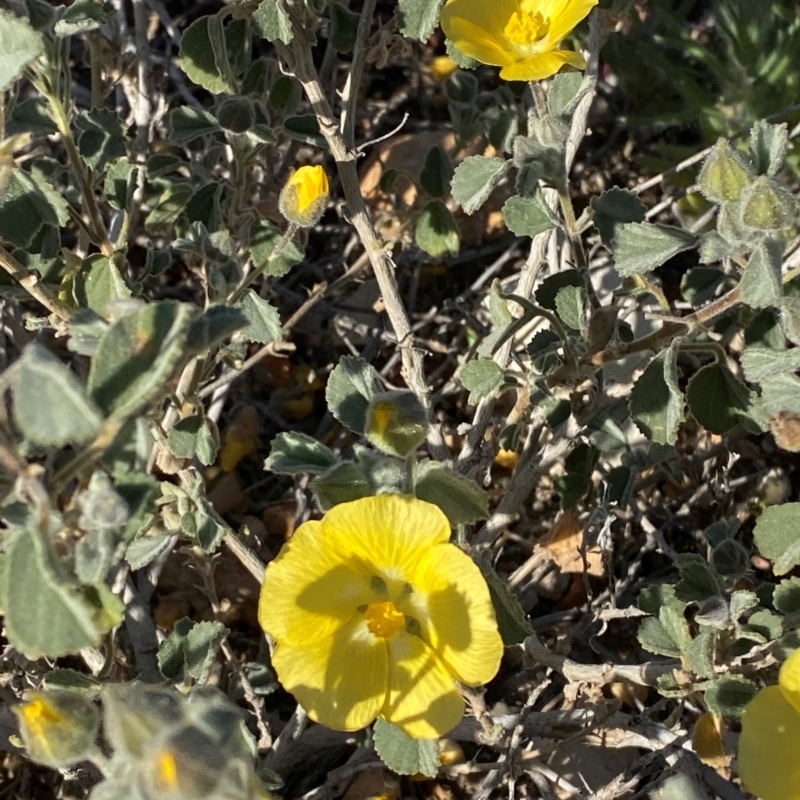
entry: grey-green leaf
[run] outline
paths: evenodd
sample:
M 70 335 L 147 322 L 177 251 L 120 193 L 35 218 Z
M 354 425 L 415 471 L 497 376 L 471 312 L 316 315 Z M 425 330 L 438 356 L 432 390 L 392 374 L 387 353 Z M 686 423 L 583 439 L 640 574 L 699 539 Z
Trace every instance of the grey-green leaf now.
M 0 92 L 4 92 L 19 76 L 27 65 L 41 54 L 44 48 L 42 38 L 31 26 L 28 21 L 0 9 Z
M 221 28 L 221 21 L 215 16 L 204 16 L 195 20 L 184 30 L 180 47 L 181 67 L 190 80 L 214 94 L 231 93 L 236 91 L 225 68 L 221 69 L 214 45 L 225 40 L 218 35 L 217 27 Z M 271 5 L 277 5 L 273 0 L 266 0 Z
M 281 277 L 288 273 L 292 267 L 301 262 L 304 257 L 304 250 L 293 240 L 282 245 L 284 236 L 282 231 L 266 219 L 259 219 L 254 222 L 250 228 L 249 235 L 249 247 L 254 267 L 269 276 Z M 283 246 L 276 256 L 272 256 L 277 248 Z
M 794 565 L 783 571 L 788 572 L 791 567 L 800 564 L 800 554 L 796 553 L 797 546 L 800 541 L 800 503 L 794 502 L 766 508 L 757 521 L 754 530 L 754 539 L 760 553 L 771 561 L 784 560 L 787 552 L 795 552 Z
M 437 774 L 440 763 L 436 739 L 413 739 L 395 725 L 379 717 L 374 724 L 374 742 L 376 751 L 389 769 L 400 775 L 413 775 L 419 773 L 432 778 Z
M 456 169 L 451 184 L 451 193 L 453 197 L 462 207 L 465 213 L 472 214 L 483 205 L 510 167 L 512 162 L 497 158 L 490 158 L 482 156 L 469 156 Z
M 217 652 L 228 631 L 222 623 L 214 621 L 203 621 L 195 624 L 189 632 L 184 645 L 184 652 L 188 673 L 201 684 L 207 681 L 216 658 Z
M 188 332 L 197 312 L 192 306 L 171 301 L 164 301 L 147 305 L 115 322 L 102 337 L 90 369 L 88 386 L 91 396 L 105 413 L 113 412 L 121 416 L 134 415 L 163 393 L 175 372 L 190 354 L 187 344 Z
M 427 460 L 416 464 L 415 493 L 418 498 L 438 505 L 446 514 L 452 526 L 463 524 L 470 524 L 478 520 L 488 518 L 488 494 L 472 480 L 456 474 L 439 462 Z
M 171 428 L 167 437 L 167 447 L 176 458 L 189 459 L 197 457 L 201 464 L 207 466 L 215 461 L 217 446 L 207 421 L 202 415 L 192 415 L 180 420 Z
M 168 135 L 171 142 L 181 145 L 186 144 L 201 136 L 214 133 L 220 130 L 219 124 L 213 115 L 206 111 L 187 106 L 183 106 L 173 110 L 170 114 L 168 120 Z
M 101 254 L 94 254 L 85 259 L 79 273 L 75 276 L 74 285 L 75 298 L 80 307 L 91 309 L 103 317 L 107 316 L 107 307 L 110 302 L 131 297 L 132 293 L 123 278 L 115 262 Z
M 719 716 L 738 719 L 749 701 L 753 699 L 757 691 L 756 687 L 752 682 L 741 676 L 728 675 L 711 682 L 705 693 L 705 701 L 709 709 Z
M 329 377 L 326 390 L 326 398 L 330 411 L 336 419 L 355 433 L 364 433 L 367 409 L 373 398 L 382 391 L 380 377 L 373 367 L 359 357 L 344 356 Z
M 515 195 L 508 199 L 504 205 L 502 211 L 505 223 L 509 230 L 517 236 L 536 236 L 555 227 L 558 222 L 545 201 L 541 191 L 537 191 L 533 196 L 527 197 Z
M 593 211 L 593 221 L 599 232 L 604 245 L 609 248 L 613 247 L 617 233 L 625 223 L 644 223 L 646 207 L 633 191 L 614 187 L 592 198 L 590 204 Z
M 757 120 L 751 130 L 749 143 L 754 167 L 757 173 L 772 176 L 776 175 L 782 166 L 788 145 L 788 127 L 786 122 L 778 124 L 772 124 L 762 120 Z
M 429 38 L 437 26 L 439 18 L 439 12 L 444 0 L 399 0 L 395 12 L 400 29 L 404 36 L 424 42 Z
M 579 72 L 562 72 L 552 77 L 547 94 L 547 104 L 550 114 L 557 117 L 569 118 L 582 98 L 589 92 L 593 90 L 596 82 L 593 77 Z
M 623 223 L 617 230 L 612 249 L 615 257 L 615 267 L 622 276 L 628 276 L 640 274 L 653 270 L 676 255 L 695 246 L 697 240 L 695 236 L 679 228 L 642 222 Z
M 102 609 L 90 603 L 78 587 L 60 579 L 47 564 L 54 556 L 45 553 L 46 544 L 38 534 L 26 531 L 11 538 L 6 544 L 6 571 L 15 578 L 6 586 L 4 616 L 5 630 L 10 644 L 31 660 L 43 657 L 55 658 L 77 653 L 83 648 L 98 645 L 104 632 L 121 620 L 122 608 L 116 609 L 118 616 L 115 620 L 106 618 Z
M 71 443 L 82 443 L 94 437 L 102 424 L 102 416 L 74 375 L 54 356 L 39 344 L 33 343 L 26 348 L 16 365 L 13 383 L 14 420 L 25 437 L 32 442 L 45 446 L 59 446 Z
M 677 439 L 678 429 L 683 418 L 684 408 L 684 399 L 677 382 L 676 365 L 676 352 L 669 350 L 661 354 L 651 362 L 635 383 L 629 399 L 629 407 L 634 421 L 651 440 L 658 444 L 674 444 Z
M 309 435 L 298 432 L 283 432 L 278 434 L 272 442 L 270 454 L 264 465 L 264 469 L 281 474 L 292 475 L 306 473 L 322 473 L 334 466 L 337 460 L 331 449 Z
M 263 0 L 253 14 L 253 23 L 258 34 L 263 38 L 271 42 L 280 41 L 284 44 L 288 44 L 292 41 L 293 35 L 291 20 L 282 2 L 278 0 Z
M 775 238 L 768 238 L 753 251 L 747 264 L 744 269 L 739 285 L 743 302 L 753 308 L 760 309 L 779 306 L 782 296 L 781 270 L 783 259 L 783 244 Z
M 709 431 L 721 435 L 727 433 L 740 423 L 747 419 L 747 413 L 751 405 L 749 393 L 746 387 L 722 364 L 714 363 L 701 368 L 688 383 L 686 396 L 688 405 L 695 419 Z
M 280 339 L 282 331 L 279 314 L 276 309 L 252 290 L 248 291 L 237 306 L 247 318 L 247 325 L 241 329 L 241 334 L 246 340 L 265 344 Z
M 499 631 L 504 645 L 509 646 L 522 643 L 533 631 L 529 621 L 517 598 L 508 587 L 507 583 L 498 576 L 491 563 L 491 557 L 487 554 L 482 557 L 478 557 L 476 561 L 487 583 L 495 612 Z
M 477 358 L 467 363 L 460 372 L 460 378 L 463 384 L 470 392 L 468 403 L 474 405 L 480 400 L 490 396 L 503 385 L 504 377 L 503 369 L 494 361 L 489 358 Z
M 441 200 L 435 199 L 426 204 L 419 216 L 415 231 L 415 242 L 424 252 L 436 258 L 448 255 L 456 256 L 460 248 L 460 230 L 451 213 Z
M 5 182 L 0 187 L 0 239 L 4 239 L 19 247 L 25 248 L 44 225 L 51 225 L 57 227 L 62 224 L 61 207 L 64 202 L 56 192 L 45 193 L 31 176 L 20 169 L 12 169 L 6 176 Z

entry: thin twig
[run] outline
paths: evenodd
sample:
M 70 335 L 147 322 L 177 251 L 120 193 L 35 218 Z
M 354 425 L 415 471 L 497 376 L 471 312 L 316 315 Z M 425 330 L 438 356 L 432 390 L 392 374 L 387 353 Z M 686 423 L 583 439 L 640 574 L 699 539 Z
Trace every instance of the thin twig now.
M 0 265 L 33 297 L 61 320 L 65 322 L 69 321 L 71 314 L 70 310 L 44 285 L 40 281 L 39 277 L 28 270 L 0 245 Z
M 356 168 L 357 152 L 346 144 L 337 124 L 330 105 L 322 87 L 308 47 L 300 31 L 296 31 L 290 50 L 277 41 L 276 45 L 283 58 L 294 70 L 318 119 L 321 131 L 327 142 L 337 166 L 351 220 L 370 260 L 402 355 L 403 374 L 408 386 L 418 397 L 430 415 L 430 391 L 425 377 L 423 355 L 415 346 L 414 335 L 400 295 L 394 273 L 394 266 L 386 245 L 378 236 L 363 198 Z M 432 422 L 429 427 L 428 444 L 432 455 L 439 460 L 450 460 L 450 454 L 438 425 Z M 352 91 L 357 93 L 358 87 L 353 86 Z

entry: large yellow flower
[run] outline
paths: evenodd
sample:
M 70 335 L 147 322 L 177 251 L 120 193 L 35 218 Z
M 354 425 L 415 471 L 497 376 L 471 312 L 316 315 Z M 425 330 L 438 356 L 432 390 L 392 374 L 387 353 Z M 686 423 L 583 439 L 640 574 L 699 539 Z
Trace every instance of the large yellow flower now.
M 475 686 L 489 681 L 497 672 L 503 648 L 486 583 L 474 562 L 450 542 L 450 525 L 439 507 L 409 496 L 380 495 L 340 504 L 328 511 L 323 520 L 304 523 L 267 568 L 259 605 L 259 623 L 277 642 L 272 663 L 283 686 L 296 697 L 312 719 L 337 730 L 359 730 L 380 716 L 416 738 L 437 738 L 452 728 L 464 715 L 464 702 L 454 681 Z
M 500 77 L 506 80 L 539 81 L 554 75 L 566 64 L 583 70 L 586 66 L 585 59 L 580 54 L 567 50 L 558 50 L 559 45 L 578 23 L 587 16 L 599 0 L 449 0 L 441 13 L 441 25 L 446 35 L 460 51 L 483 63 L 502 67 Z
M 779 675 L 779 685 L 766 687 L 747 705 L 742 717 L 742 731 L 739 744 L 738 760 L 741 779 L 746 787 L 763 800 L 800 800 L 800 650 L 796 650 L 782 665 Z

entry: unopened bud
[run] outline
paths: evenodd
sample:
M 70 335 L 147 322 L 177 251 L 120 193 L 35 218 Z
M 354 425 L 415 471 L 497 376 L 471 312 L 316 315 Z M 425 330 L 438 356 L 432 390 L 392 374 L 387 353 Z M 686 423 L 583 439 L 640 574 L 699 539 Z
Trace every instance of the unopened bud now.
M 327 174 L 322 166 L 302 166 L 293 174 L 284 186 L 279 196 L 279 207 L 282 214 L 289 222 L 304 228 L 312 227 L 319 221 L 325 209 L 329 196 L 329 184 Z
M 710 201 L 721 204 L 733 202 L 739 199 L 744 189 L 752 180 L 752 172 L 738 153 L 734 151 L 725 139 L 720 139 L 706 159 L 698 177 L 698 182 L 703 195 Z
M 374 398 L 367 409 L 365 427 L 365 432 L 369 440 L 377 447 L 384 452 L 404 458 L 419 446 L 425 438 L 427 430 L 427 416 L 425 410 L 415 395 L 410 392 L 395 391 L 382 394 Z
M 742 202 L 742 222 L 747 226 L 756 230 L 771 231 L 780 229 L 791 223 L 791 217 L 794 205 L 793 197 L 788 192 L 766 176 L 760 176 L 745 191 Z
M 62 691 L 51 691 L 46 693 L 34 692 L 29 695 L 24 703 L 12 709 L 19 719 L 21 737 L 32 760 L 53 767 L 62 767 L 83 760 L 94 747 L 99 727 L 100 713 L 92 702 L 74 692 Z

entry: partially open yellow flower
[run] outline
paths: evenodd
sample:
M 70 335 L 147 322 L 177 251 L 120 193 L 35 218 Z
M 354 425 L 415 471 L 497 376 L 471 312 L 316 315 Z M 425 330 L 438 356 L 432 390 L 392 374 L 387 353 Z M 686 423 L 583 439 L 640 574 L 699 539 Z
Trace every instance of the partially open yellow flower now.
M 575 26 L 587 16 L 599 0 L 449 0 L 441 13 L 441 25 L 446 35 L 460 51 L 483 63 L 503 67 L 499 76 L 505 80 L 538 81 L 554 75 L 566 64 L 579 69 L 586 68 L 585 59 L 580 54 L 567 50 L 558 50 L 559 45 Z
M 463 716 L 465 705 L 454 681 L 470 685 L 484 684 L 496 675 L 503 649 L 487 585 L 473 560 L 449 542 L 451 526 L 439 507 L 410 496 L 380 495 L 340 504 L 328 511 L 323 520 L 304 523 L 267 568 L 259 605 L 259 623 L 277 642 L 272 663 L 284 687 L 296 697 L 312 719 L 337 730 L 359 730 L 381 716 L 415 738 L 438 738 L 456 725 Z
M 800 650 L 796 650 L 782 665 L 779 675 L 779 685 L 766 687 L 748 704 L 742 716 L 742 731 L 739 743 L 738 761 L 741 779 L 747 789 L 763 800 L 800 800 Z
M 301 166 L 289 179 L 282 189 L 279 198 L 279 208 L 284 217 L 289 221 L 301 227 L 311 227 L 319 221 L 325 209 L 329 195 L 329 181 L 323 166 Z

